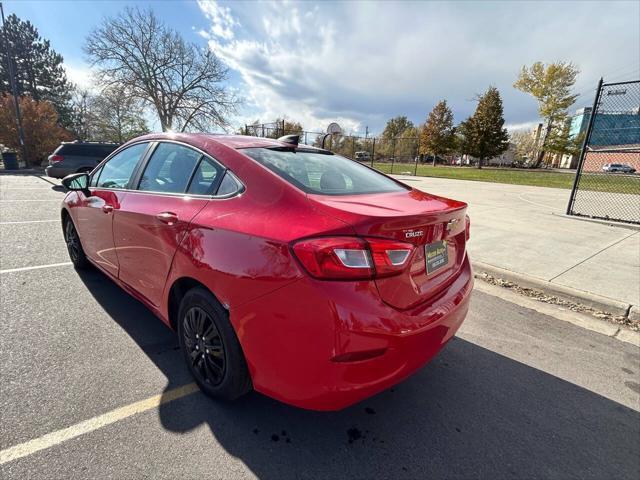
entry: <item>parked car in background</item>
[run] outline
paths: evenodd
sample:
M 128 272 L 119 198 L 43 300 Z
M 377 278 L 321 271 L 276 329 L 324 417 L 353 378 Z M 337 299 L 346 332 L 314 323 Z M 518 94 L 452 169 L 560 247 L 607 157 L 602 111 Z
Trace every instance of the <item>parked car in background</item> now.
M 367 151 L 359 151 L 355 152 L 355 160 L 360 161 L 370 161 L 371 159 L 370 153 Z
M 69 255 L 77 269 L 93 264 L 148 307 L 177 333 L 186 364 L 204 394 L 231 400 L 253 389 L 279 400 L 308 409 L 336 411 L 398 383 L 433 358 L 454 335 L 467 315 L 474 280 L 466 250 L 470 227 L 466 203 L 431 195 L 332 152 L 282 140 L 244 136 L 199 134 L 153 134 L 131 140 L 90 173 L 73 174 L 62 181 L 70 191 L 62 202 L 61 221 Z
M 97 165 L 114 151 L 120 145 L 115 143 L 81 142 L 62 142 L 60 146 L 48 157 L 48 166 L 44 169 L 47 175 L 54 178 L 62 178 L 72 173 L 89 172 L 93 170 Z
M 607 163 L 602 168 L 603 172 L 614 173 L 635 173 L 636 169 L 626 164 Z

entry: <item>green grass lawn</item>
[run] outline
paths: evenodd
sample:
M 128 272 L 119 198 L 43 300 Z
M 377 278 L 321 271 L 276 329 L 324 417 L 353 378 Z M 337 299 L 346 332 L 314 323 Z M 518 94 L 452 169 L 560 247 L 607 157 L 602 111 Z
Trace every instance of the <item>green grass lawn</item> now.
M 418 165 L 417 175 L 421 176 L 511 184 L 571 189 L 574 181 L 574 174 L 550 171 L 543 171 L 511 169 L 461 167 Z M 640 194 L 640 175 L 597 174 L 584 175 L 580 187 L 586 190 L 607 192 Z M 385 173 L 402 174 L 407 172 L 414 173 L 415 164 L 395 164 L 391 173 L 391 163 L 375 163 L 374 167 Z

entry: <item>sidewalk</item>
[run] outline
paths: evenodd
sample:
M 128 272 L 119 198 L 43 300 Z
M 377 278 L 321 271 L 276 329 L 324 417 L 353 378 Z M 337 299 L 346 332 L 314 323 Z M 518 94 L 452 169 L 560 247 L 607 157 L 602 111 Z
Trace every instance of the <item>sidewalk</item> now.
M 471 239 L 468 246 L 472 262 L 478 262 L 560 286 L 604 297 L 628 305 L 638 306 L 640 302 L 640 230 L 585 221 L 563 216 L 568 201 L 570 190 L 549 188 L 400 175 L 396 177 L 410 185 L 431 193 L 468 202 L 471 221 Z

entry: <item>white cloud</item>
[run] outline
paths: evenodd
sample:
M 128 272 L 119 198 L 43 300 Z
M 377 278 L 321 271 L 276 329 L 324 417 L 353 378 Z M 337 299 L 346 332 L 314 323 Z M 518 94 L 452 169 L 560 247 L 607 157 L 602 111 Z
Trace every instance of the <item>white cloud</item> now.
M 210 33 L 216 37 L 226 40 L 231 40 L 234 36 L 234 27 L 239 26 L 238 22 L 232 17 L 230 8 L 222 6 L 213 0 L 198 0 L 198 4 L 201 10 L 211 22 Z
M 207 31 L 210 48 L 224 60 L 240 79 L 248 105 L 240 121 L 270 121 L 283 115 L 302 122 L 306 129 L 324 129 L 330 121 L 338 121 L 345 131 L 363 131 L 366 124 L 378 132 L 390 116 L 404 114 L 421 123 L 437 101 L 446 98 L 459 122 L 475 109 L 474 96 L 492 85 L 497 86 L 503 97 L 507 123 L 511 126 L 535 124 L 537 117 L 536 101 L 511 87 L 521 66 L 536 61 L 571 60 L 583 69 L 575 91 L 585 90 L 581 101 L 586 100 L 600 75 L 620 74 L 622 69 L 634 70 L 637 77 L 640 39 L 637 23 L 640 7 L 633 3 L 509 3 L 356 2 L 324 3 L 321 7 L 308 3 L 234 3 L 224 6 L 211 1 L 199 1 L 200 8 L 212 24 Z
M 525 130 L 532 130 L 541 122 L 535 121 L 531 122 L 525 122 L 521 123 L 509 124 L 510 123 L 505 124 L 505 128 L 510 132 L 520 131 Z
M 93 79 L 93 72 L 87 65 L 67 62 L 64 65 L 68 80 L 70 81 L 82 89 L 91 90 L 95 90 L 95 82 Z

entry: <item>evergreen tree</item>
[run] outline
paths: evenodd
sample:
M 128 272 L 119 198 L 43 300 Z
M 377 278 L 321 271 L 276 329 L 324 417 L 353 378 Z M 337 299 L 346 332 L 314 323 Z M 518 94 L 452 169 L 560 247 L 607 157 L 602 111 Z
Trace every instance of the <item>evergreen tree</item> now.
M 429 154 L 433 154 L 433 164 L 435 167 L 437 155 L 449 153 L 453 149 L 455 140 L 455 132 L 453 124 L 453 114 L 447 104 L 446 100 L 441 100 L 433 109 L 430 113 L 426 122 L 421 131 L 420 138 L 420 153 L 425 155 Z
M 66 127 L 71 126 L 72 122 L 71 102 L 72 84 L 68 82 L 62 62 L 64 58 L 51 48 L 49 41 L 41 38 L 36 28 L 28 21 L 22 21 L 13 13 L 6 18 L 5 33 L 9 45 L 5 44 L 5 35 L 0 35 L 0 94 L 12 94 L 8 68 L 8 52 L 12 53 L 14 70 L 16 74 L 17 92 L 19 96 L 27 96 L 36 101 L 48 101 L 53 104 L 58 113 L 60 123 Z
M 459 126 L 461 137 L 461 147 L 462 151 L 478 159 L 478 168 L 482 168 L 484 160 L 500 155 L 507 150 L 509 137 L 507 131 L 504 127 L 503 107 L 501 98 L 498 90 L 492 86 L 482 95 L 478 99 L 478 104 L 474 114 Z

